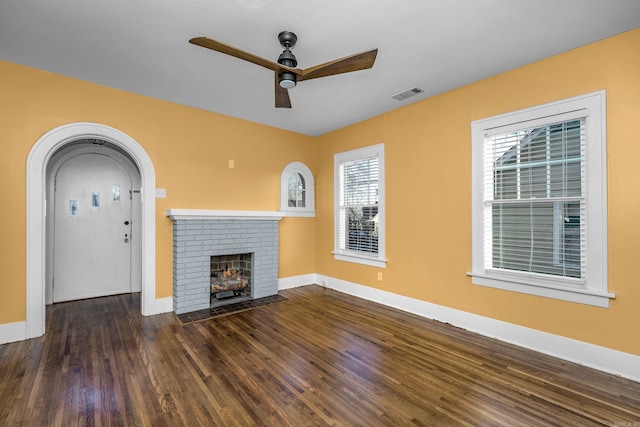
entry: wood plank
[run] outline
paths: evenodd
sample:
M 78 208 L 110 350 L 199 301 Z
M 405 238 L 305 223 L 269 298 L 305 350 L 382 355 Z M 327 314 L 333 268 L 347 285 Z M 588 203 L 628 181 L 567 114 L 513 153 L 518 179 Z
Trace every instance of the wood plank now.
M 140 294 L 123 295 L 57 304 L 47 308 L 47 336 L 0 346 L 0 419 L 6 425 L 150 425 L 278 426 L 519 425 L 640 425 L 640 384 L 423 318 L 317 286 L 307 286 L 281 292 L 289 300 L 214 319 L 183 325 L 173 313 L 143 318 L 139 313 Z

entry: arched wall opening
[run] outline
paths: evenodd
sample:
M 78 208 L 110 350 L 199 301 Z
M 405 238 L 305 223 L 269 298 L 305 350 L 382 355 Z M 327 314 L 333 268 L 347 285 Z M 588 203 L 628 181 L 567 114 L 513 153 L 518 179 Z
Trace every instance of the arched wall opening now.
M 67 145 L 80 140 L 95 139 L 106 141 L 125 153 L 132 159 L 140 174 L 141 184 L 141 262 L 142 266 L 141 277 L 141 313 L 146 316 L 156 314 L 155 275 L 155 172 L 150 158 L 141 146 L 133 139 L 124 133 L 112 127 L 94 123 L 75 123 L 57 127 L 43 135 L 33 146 L 27 159 L 27 261 L 26 288 L 27 292 L 26 311 L 26 339 L 40 336 L 45 333 L 45 310 L 46 300 L 45 296 L 47 227 L 46 220 L 47 168 L 52 156 Z

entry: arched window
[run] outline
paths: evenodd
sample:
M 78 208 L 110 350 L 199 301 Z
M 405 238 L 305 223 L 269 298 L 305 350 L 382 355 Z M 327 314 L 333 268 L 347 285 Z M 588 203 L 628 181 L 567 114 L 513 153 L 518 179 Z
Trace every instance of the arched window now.
M 311 217 L 315 216 L 314 184 L 313 175 L 307 166 L 299 162 L 291 162 L 284 169 L 281 176 L 281 206 L 280 210 L 287 213 L 287 216 L 306 216 Z
M 302 175 L 299 172 L 295 171 L 288 175 L 288 207 L 302 208 L 306 207 L 306 194 L 305 181 Z

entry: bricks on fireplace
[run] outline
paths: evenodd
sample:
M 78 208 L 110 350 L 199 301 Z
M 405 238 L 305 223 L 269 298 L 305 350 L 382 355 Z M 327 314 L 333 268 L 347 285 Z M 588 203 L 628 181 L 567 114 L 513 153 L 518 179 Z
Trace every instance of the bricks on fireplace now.
M 230 255 L 244 253 L 253 253 L 253 271 L 251 295 L 253 299 L 277 294 L 278 264 L 278 219 L 271 220 L 221 219 L 176 219 L 173 223 L 173 278 L 174 311 L 178 314 L 209 308 L 211 256 Z

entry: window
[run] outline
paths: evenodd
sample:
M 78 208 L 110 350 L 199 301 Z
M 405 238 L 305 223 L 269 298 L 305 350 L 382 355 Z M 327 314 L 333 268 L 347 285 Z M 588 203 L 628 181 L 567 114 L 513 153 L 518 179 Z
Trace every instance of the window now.
M 306 194 L 305 181 L 302 175 L 298 172 L 293 171 L 288 177 L 288 184 L 287 199 L 288 207 L 301 208 L 306 208 Z
M 286 212 L 286 216 L 304 216 L 311 217 L 315 216 L 314 195 L 314 182 L 312 173 L 307 166 L 299 162 L 292 162 L 285 167 L 281 175 L 281 211 Z
M 609 298 L 616 297 L 607 291 L 607 238 L 605 114 L 605 92 L 598 92 L 587 95 L 478 121 L 472 122 L 472 190 L 473 268 L 471 274 L 475 284 L 599 306 L 608 308 Z
M 335 242 L 334 257 L 339 260 L 360 263 L 373 266 L 386 267 L 385 251 L 384 212 L 384 144 L 372 146 L 343 153 L 336 154 L 334 158 L 335 213 L 334 218 Z

